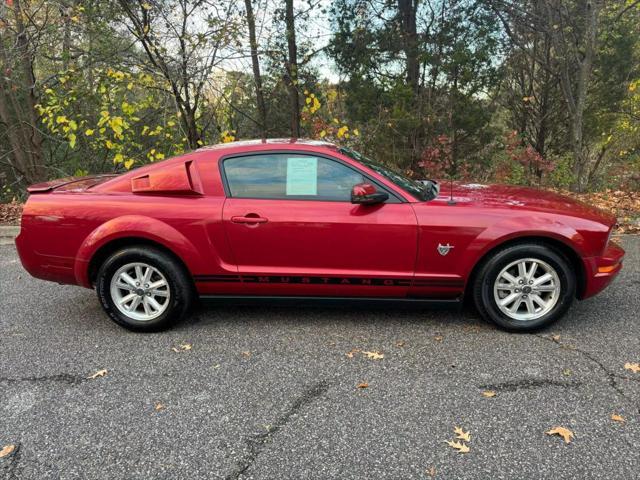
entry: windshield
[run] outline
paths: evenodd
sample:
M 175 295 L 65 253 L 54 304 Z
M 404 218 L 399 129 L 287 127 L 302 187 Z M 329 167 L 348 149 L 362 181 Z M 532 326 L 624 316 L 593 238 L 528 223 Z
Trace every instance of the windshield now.
M 437 187 L 435 182 L 428 180 L 424 183 L 413 180 L 389 168 L 378 163 L 351 149 L 343 147 L 339 149 L 341 153 L 361 163 L 374 171 L 393 183 L 400 188 L 410 194 L 423 201 L 431 200 L 437 196 Z

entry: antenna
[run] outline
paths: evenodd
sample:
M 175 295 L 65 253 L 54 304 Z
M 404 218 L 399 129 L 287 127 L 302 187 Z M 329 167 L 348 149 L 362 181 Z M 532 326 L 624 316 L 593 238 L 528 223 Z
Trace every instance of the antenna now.
M 454 176 L 450 175 L 449 184 L 450 182 L 450 197 L 447 203 L 447 205 L 456 205 L 456 202 L 453 197 L 453 177 Z
M 451 155 L 450 160 L 449 177 L 450 197 L 447 203 L 447 205 L 456 205 L 456 201 L 454 200 L 453 193 L 453 159 Z

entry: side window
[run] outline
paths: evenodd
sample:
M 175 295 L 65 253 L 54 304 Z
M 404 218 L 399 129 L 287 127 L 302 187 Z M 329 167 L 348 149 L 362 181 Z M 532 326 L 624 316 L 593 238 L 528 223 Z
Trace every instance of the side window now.
M 356 171 L 336 161 L 320 157 L 294 153 L 290 154 L 269 154 L 229 158 L 222 163 L 231 196 L 236 198 L 293 199 L 307 199 L 341 201 L 350 201 L 351 190 L 354 185 L 365 181 L 364 177 Z

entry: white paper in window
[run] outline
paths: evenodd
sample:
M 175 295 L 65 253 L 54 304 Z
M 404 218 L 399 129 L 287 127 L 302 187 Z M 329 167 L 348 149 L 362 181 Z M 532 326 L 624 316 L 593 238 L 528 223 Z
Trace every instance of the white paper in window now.
M 287 163 L 286 195 L 317 195 L 317 158 L 313 157 L 288 157 Z

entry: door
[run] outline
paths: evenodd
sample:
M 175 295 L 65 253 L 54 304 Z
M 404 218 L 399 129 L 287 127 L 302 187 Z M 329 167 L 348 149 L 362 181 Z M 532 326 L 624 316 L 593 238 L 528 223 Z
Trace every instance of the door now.
M 386 203 L 368 206 L 351 204 L 350 199 L 352 186 L 366 180 L 361 172 L 335 159 L 298 153 L 274 153 L 226 158 L 222 164 L 227 192 L 223 213 L 223 223 L 246 293 L 259 295 L 360 296 L 405 296 L 413 276 L 417 244 L 417 221 L 410 204 L 402 202 L 392 194 Z

